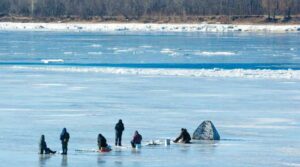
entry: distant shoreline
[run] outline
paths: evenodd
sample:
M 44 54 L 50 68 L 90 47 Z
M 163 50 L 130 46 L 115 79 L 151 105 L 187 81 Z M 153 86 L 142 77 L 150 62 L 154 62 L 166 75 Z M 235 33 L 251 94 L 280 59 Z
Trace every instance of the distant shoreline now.
M 64 23 L 72 23 L 76 22 L 77 23 L 142 23 L 174 24 L 198 24 L 204 22 L 211 24 L 250 24 L 259 25 L 263 24 L 274 25 L 291 25 L 300 24 L 300 15 L 292 15 L 291 18 L 287 19 L 283 16 L 279 15 L 276 16 L 275 20 L 264 15 L 223 15 L 193 16 L 189 15 L 183 16 L 159 16 L 161 15 L 142 16 L 138 18 L 132 17 L 125 18 L 124 16 L 95 16 L 83 18 L 78 16 L 71 16 L 49 17 L 36 17 L 38 16 L 33 17 L 27 16 L 9 15 L 7 16 L 0 16 L 0 22 L 10 22 L 33 23 L 55 23 L 59 22 Z
M 300 24 L 292 25 L 280 25 L 260 24 L 262 25 L 254 24 L 209 24 L 205 22 L 197 24 L 193 23 L 189 24 L 185 23 L 184 24 L 176 23 L 161 23 L 163 24 L 155 23 L 91 23 L 87 22 L 83 23 L 82 22 L 56 23 L 27 23 L 5 22 L 0 22 L 0 31 L 49 31 L 72 32 L 257 32 L 274 33 L 278 33 L 293 32 L 300 33 Z

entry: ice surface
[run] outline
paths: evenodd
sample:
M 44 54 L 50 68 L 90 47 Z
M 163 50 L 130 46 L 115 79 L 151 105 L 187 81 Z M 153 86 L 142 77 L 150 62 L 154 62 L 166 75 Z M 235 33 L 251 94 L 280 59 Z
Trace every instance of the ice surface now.
M 299 166 L 300 146 L 299 142 L 300 114 L 300 91 L 299 66 L 296 61 L 299 56 L 299 34 L 257 34 L 239 33 L 211 34 L 207 33 L 127 34 L 70 33 L 56 32 L 1 32 L 0 55 L 0 166 L 38 166 L 42 167 L 59 166 L 134 166 L 138 167 L 149 166 L 185 166 L 238 167 L 242 166 L 256 167 L 267 166 L 278 167 Z M 75 149 L 97 149 L 96 139 L 99 132 L 107 137 L 109 145 L 114 143 L 114 125 L 120 117 L 125 122 L 125 128 L 123 145 L 127 147 L 135 130 L 139 130 L 145 141 L 170 138 L 174 139 L 184 126 L 191 134 L 203 120 L 212 120 L 222 138 L 220 142 L 199 142 L 189 145 L 172 144 L 168 147 L 161 146 L 153 147 L 144 146 L 138 151 L 134 151 L 129 148 L 102 154 L 94 152 L 76 152 Z M 40 135 L 45 133 L 48 146 L 55 150 L 61 150 L 59 135 L 63 127 L 67 127 L 71 136 L 68 156 L 41 156 L 37 154 Z M 193 55 L 194 51 L 207 52 L 231 52 L 236 54 L 231 56 L 205 56 Z M 167 48 L 178 53 L 175 57 L 160 52 Z M 64 59 L 63 63 L 54 62 L 47 64 L 42 63 L 43 60 Z M 126 50 L 127 52 L 114 54 L 115 50 Z M 101 55 L 87 53 L 90 52 L 101 52 Z
M 37 70 L 31 68 L 14 70 L 10 68 L 2 67 L 0 71 L 0 89 L 1 93 L 0 110 L 1 128 L 0 147 L 1 162 L 2 166 L 112 166 L 179 166 L 183 164 L 193 166 L 205 165 L 214 166 L 259 166 L 288 166 L 299 162 L 299 135 L 296 133 L 299 129 L 300 114 L 299 110 L 299 100 L 293 99 L 300 94 L 299 80 L 286 84 L 286 80 L 270 80 L 266 79 L 258 80 L 238 78 L 234 79 L 220 78 L 203 78 L 168 76 L 170 77 L 137 75 L 96 73 L 90 72 L 83 73 Z M 145 146 L 137 152 L 127 149 L 104 154 L 90 152 L 76 152 L 75 149 L 95 149 L 97 133 L 103 133 L 108 139 L 109 144 L 113 144 L 114 136 L 113 125 L 120 117 L 124 120 L 126 128 L 124 135 L 124 145 L 129 147 L 129 142 L 134 131 L 139 129 L 145 140 L 173 138 L 179 133 L 181 127 L 186 127 L 192 133 L 200 122 L 208 119 L 214 122 L 224 140 L 214 143 L 201 143 L 189 145 L 176 145 L 172 144 L 169 148 L 164 146 L 150 147 Z M 38 141 L 41 134 L 45 134 L 48 146 L 56 150 L 60 150 L 59 134 L 63 126 L 67 127 L 71 133 L 70 148 L 70 154 L 66 157 L 58 155 L 50 156 L 37 156 Z

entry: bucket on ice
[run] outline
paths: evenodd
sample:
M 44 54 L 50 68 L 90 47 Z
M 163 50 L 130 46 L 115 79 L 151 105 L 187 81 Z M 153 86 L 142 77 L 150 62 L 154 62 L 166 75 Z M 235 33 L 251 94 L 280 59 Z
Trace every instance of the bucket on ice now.
M 165 146 L 169 146 L 170 144 L 170 139 L 165 139 Z
M 138 149 L 142 148 L 141 147 L 141 144 L 136 144 L 135 148 Z

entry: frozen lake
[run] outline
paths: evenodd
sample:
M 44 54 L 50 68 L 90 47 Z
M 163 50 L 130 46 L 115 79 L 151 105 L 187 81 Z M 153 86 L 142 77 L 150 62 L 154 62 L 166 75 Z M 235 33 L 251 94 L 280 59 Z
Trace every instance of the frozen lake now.
M 240 33 L 212 34 L 202 33 L 128 34 L 71 33 L 39 32 L 4 32 L 0 33 L 0 127 L 0 152 L 1 166 L 138 166 L 222 166 L 226 167 L 245 166 L 300 166 L 300 145 L 299 141 L 300 115 L 300 81 L 299 77 L 300 43 L 300 34 L 254 34 Z M 184 126 L 191 134 L 203 120 L 212 120 L 221 135 L 222 141 L 209 143 L 198 142 L 190 145 L 173 144 L 169 147 L 160 146 L 152 147 L 144 146 L 140 151 L 132 151 L 128 145 L 135 130 L 139 130 L 145 142 L 154 139 L 175 138 Z M 104 134 L 110 144 L 114 144 L 114 125 L 121 117 L 126 125 L 123 142 L 127 149 L 117 150 L 104 154 L 89 152 L 76 152 L 75 149 L 97 149 L 96 141 L 98 133 Z M 45 134 L 47 143 L 50 148 L 60 151 L 59 133 L 66 126 L 71 136 L 68 156 L 55 155 L 51 156 L 41 156 L 37 154 L 40 135 Z

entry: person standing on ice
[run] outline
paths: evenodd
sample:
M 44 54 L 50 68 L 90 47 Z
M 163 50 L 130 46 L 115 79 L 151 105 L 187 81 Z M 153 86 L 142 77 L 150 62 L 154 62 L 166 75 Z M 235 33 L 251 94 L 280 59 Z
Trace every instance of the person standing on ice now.
M 190 143 L 191 139 L 191 137 L 187 130 L 188 129 L 182 128 L 181 131 L 181 135 L 180 133 L 179 137 L 177 137 L 174 141 L 174 143 L 179 143 L 177 142 L 184 143 L 185 144 Z
M 124 123 L 123 125 L 121 118 L 119 121 L 115 126 L 116 135 L 115 142 L 115 146 L 122 146 L 121 142 L 122 138 L 122 134 L 125 128 L 124 127 Z
M 47 154 L 51 154 L 49 153 L 54 154 L 56 153 L 56 151 L 52 151 L 51 149 L 47 147 L 47 145 L 45 141 L 45 137 L 46 136 L 42 135 L 40 140 L 39 147 L 39 154 L 45 154 L 43 153 Z
M 63 128 L 62 132 L 61 133 L 60 138 L 62 145 L 62 154 L 65 155 L 67 154 L 68 148 L 68 144 L 70 137 L 69 133 L 68 133 L 66 128 Z
M 139 131 L 135 131 L 135 133 L 131 142 L 132 148 L 136 148 L 136 145 L 141 145 L 142 137 L 138 132 Z

